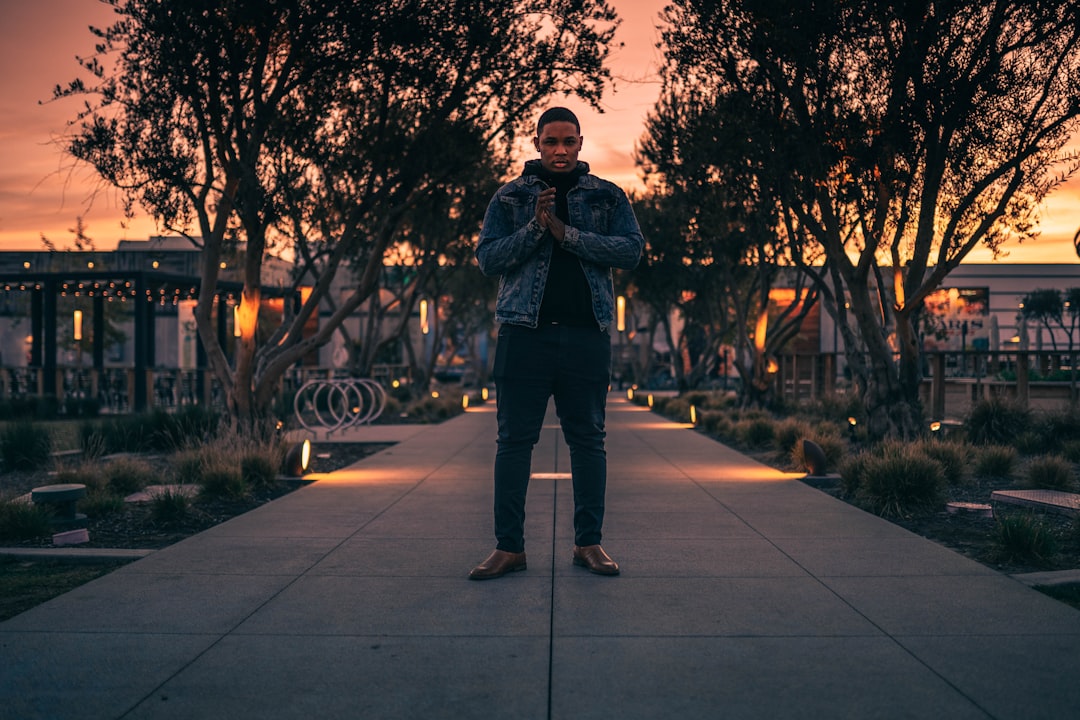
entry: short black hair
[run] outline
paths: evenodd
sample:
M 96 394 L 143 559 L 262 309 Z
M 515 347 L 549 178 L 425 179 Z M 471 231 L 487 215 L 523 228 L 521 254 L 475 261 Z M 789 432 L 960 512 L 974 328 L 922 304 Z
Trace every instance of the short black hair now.
M 563 107 L 552 107 L 543 112 L 537 123 L 537 128 L 536 132 L 537 136 L 541 135 L 544 126 L 552 122 L 569 122 L 573 124 L 579 135 L 581 131 L 580 124 L 576 115 L 570 109 Z

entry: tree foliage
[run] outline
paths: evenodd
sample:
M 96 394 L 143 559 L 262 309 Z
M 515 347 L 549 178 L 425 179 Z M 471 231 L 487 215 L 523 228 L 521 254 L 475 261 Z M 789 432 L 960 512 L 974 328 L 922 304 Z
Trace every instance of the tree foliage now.
M 1077 157 L 1062 152 L 1080 117 L 1080 9 L 1075 2 L 1006 0 L 946 1 L 861 0 L 765 2 L 746 0 L 676 0 L 665 12 L 669 70 L 718 107 L 735 107 L 757 131 L 745 145 L 749 159 L 769 155 L 766 178 L 775 185 L 794 260 L 815 280 L 840 327 L 850 366 L 867 406 L 871 434 L 916 434 L 921 426 L 916 318 L 924 300 L 974 248 L 983 245 L 997 252 L 1008 238 L 1034 238 L 1040 200 L 1077 169 Z M 827 260 L 822 264 L 804 263 L 807 246 L 818 245 Z
M 517 0 L 384 0 L 354 3 L 337 0 L 109 0 L 119 19 L 109 28 L 92 30 L 99 39 L 95 55 L 82 61 L 93 80 L 56 88 L 56 96 L 85 96 L 86 108 L 73 123 L 66 151 L 93 166 L 106 184 L 122 189 L 129 205 L 149 211 L 164 228 L 187 235 L 203 249 L 202 285 L 195 317 L 212 369 L 225 386 L 233 415 L 247 420 L 267 409 L 282 374 L 307 352 L 325 343 L 343 320 L 377 289 L 385 252 L 396 242 L 405 215 L 462 178 L 472 180 L 485 168 L 504 168 L 517 131 L 547 98 L 566 93 L 596 105 L 609 75 L 604 65 L 617 18 L 605 0 L 521 2 Z M 294 281 L 314 283 L 307 301 L 262 343 L 255 341 L 264 261 L 274 251 L 293 256 L 298 264 Z M 234 364 L 230 364 L 210 322 L 222 255 L 238 244 L 243 250 L 241 336 Z M 303 337 L 302 328 L 326 297 L 335 274 L 346 263 L 356 273 L 355 290 L 312 337 Z
M 648 118 L 636 159 L 647 179 L 654 221 L 644 264 L 638 267 L 637 281 L 663 318 L 674 308 L 686 323 L 681 351 L 687 356 L 686 339 L 697 337 L 700 353 L 690 353 L 698 380 L 705 363 L 717 364 L 721 342 L 735 346 L 734 363 L 743 381 L 744 401 L 767 402 L 772 379 L 770 359 L 779 354 L 800 328 L 801 321 L 816 303 L 817 289 L 806 288 L 803 276 L 789 272 L 785 276 L 796 284 L 796 301 L 778 308 L 771 296 L 775 284 L 794 264 L 788 255 L 795 245 L 785 241 L 791 229 L 783 226 L 766 138 L 760 138 L 751 114 L 744 113 L 737 97 L 723 103 L 716 102 L 718 88 L 711 76 L 682 76 L 670 59 L 663 75 L 664 90 Z

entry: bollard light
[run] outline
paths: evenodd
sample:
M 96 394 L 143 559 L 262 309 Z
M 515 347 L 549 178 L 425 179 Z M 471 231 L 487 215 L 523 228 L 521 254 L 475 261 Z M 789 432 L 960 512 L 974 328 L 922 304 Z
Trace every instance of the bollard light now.
M 634 389 L 632 388 L 628 388 L 627 391 L 627 398 L 629 401 L 633 401 L 634 397 Z
M 816 477 L 825 477 L 827 470 L 827 458 L 822 448 L 816 443 L 808 439 L 803 439 L 803 455 L 806 468 L 810 475 Z
M 481 399 L 485 401 L 489 400 L 489 391 L 487 387 L 485 387 L 481 389 Z
M 647 397 L 647 404 L 650 409 L 652 409 L 654 405 L 654 397 L 652 394 L 648 394 Z
M 690 405 L 690 420 L 691 424 L 696 425 L 697 423 L 697 413 L 695 405 Z
M 81 310 L 75 310 L 73 314 L 73 339 L 80 342 L 83 338 L 82 330 L 83 324 L 83 314 Z
M 311 445 L 310 440 L 306 439 L 301 442 L 297 443 L 290 447 L 286 454 L 284 462 L 283 473 L 288 476 L 297 478 L 302 476 L 309 468 L 311 452 Z
M 463 410 L 467 410 L 469 406 L 469 396 L 466 394 L 462 396 L 462 406 Z

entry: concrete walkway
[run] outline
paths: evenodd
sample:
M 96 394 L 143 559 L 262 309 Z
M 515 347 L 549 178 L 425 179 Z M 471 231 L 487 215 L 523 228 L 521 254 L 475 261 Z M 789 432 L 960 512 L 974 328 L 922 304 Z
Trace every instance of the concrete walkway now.
M 604 546 L 623 566 L 619 578 L 596 577 L 570 564 L 572 499 L 567 453 L 552 425 L 535 451 L 534 471 L 549 474 L 530 486 L 527 527 L 528 570 L 493 581 L 469 582 L 465 574 L 492 549 L 490 508 L 495 419 L 490 405 L 435 427 L 410 428 L 400 444 L 230 522 L 141 559 L 0 625 L 0 718 L 120 718 L 517 719 L 754 718 L 1067 718 L 1080 714 L 1080 612 L 965 558 L 755 462 L 691 430 L 612 396 L 609 412 L 609 501 Z

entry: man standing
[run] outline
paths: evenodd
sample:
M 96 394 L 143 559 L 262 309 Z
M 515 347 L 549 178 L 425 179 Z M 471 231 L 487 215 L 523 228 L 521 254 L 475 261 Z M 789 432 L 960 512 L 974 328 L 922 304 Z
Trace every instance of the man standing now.
M 500 324 L 494 369 L 497 398 L 498 433 L 494 472 L 495 551 L 469 573 L 470 580 L 492 579 L 527 567 L 524 545 L 525 503 L 534 444 L 538 441 L 549 398 L 553 396 L 563 433 L 569 447 L 573 482 L 575 543 L 571 561 L 601 575 L 618 575 L 619 567 L 600 547 L 606 486 L 605 409 L 610 376 L 611 343 L 608 331 L 615 313 L 611 268 L 633 269 L 642 255 L 644 240 L 628 200 L 620 188 L 589 173 L 589 166 L 577 159 L 583 141 L 577 117 L 567 108 L 552 107 L 540 115 L 534 144 L 540 159 L 527 161 L 521 176 L 499 189 L 489 204 L 475 253 L 482 273 L 501 276 L 495 318 Z

